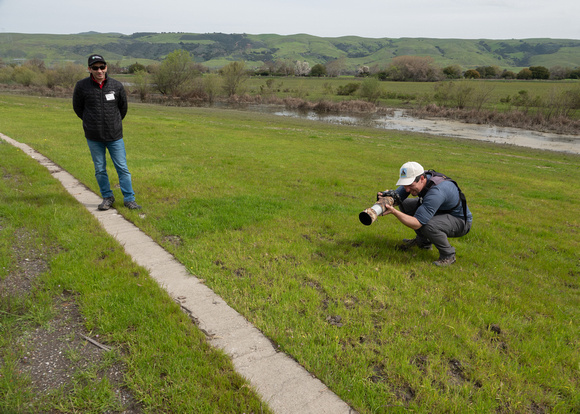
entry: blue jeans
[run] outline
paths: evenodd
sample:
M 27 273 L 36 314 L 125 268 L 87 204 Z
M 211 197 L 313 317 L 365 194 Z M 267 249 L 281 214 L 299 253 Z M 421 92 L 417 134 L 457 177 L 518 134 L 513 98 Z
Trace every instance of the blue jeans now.
M 95 176 L 100 189 L 101 195 L 104 198 L 112 197 L 113 193 L 111 189 L 109 179 L 106 168 L 106 153 L 107 149 L 118 175 L 120 187 L 122 193 L 124 197 L 124 202 L 134 201 L 135 197 L 132 185 L 131 175 L 127 167 L 126 152 L 123 139 L 110 142 L 99 142 L 86 139 L 91 153 L 95 171 Z

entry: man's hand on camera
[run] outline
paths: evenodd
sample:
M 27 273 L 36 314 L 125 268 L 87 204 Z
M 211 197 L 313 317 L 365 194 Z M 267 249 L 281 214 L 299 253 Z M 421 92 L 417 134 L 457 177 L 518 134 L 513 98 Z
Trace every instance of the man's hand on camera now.
M 393 214 L 396 210 L 394 207 L 388 204 L 385 204 L 383 208 L 383 212 L 381 215 L 381 216 L 385 216 L 389 214 Z
M 401 204 L 401 200 L 399 194 L 395 191 L 397 190 L 385 190 L 387 191 L 379 192 L 377 194 L 377 200 L 378 202 L 379 198 L 390 197 L 392 198 L 395 206 L 399 205 Z

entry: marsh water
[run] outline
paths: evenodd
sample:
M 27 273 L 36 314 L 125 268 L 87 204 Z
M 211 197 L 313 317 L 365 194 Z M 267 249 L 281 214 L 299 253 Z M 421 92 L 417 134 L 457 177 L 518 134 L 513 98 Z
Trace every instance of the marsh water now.
M 305 111 L 293 110 L 265 105 L 247 107 L 246 109 L 270 113 L 280 116 L 308 119 L 342 125 L 374 127 L 389 130 L 394 130 L 423 133 L 433 135 L 486 141 L 494 143 L 528 147 L 538 149 L 580 154 L 580 135 L 566 135 L 525 130 L 517 128 L 501 127 L 486 125 L 469 124 L 457 121 L 442 119 L 421 119 L 408 116 L 403 110 L 395 110 L 392 115 L 367 115 L 363 116 L 347 115 L 334 115 L 320 114 L 313 111 Z

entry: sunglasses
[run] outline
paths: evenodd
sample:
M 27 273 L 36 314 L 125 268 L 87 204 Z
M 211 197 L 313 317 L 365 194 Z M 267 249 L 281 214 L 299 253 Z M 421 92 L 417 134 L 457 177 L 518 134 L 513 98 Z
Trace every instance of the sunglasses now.
M 91 69 L 94 71 L 100 70 L 104 70 L 108 67 L 106 65 L 103 65 L 99 66 L 91 66 Z

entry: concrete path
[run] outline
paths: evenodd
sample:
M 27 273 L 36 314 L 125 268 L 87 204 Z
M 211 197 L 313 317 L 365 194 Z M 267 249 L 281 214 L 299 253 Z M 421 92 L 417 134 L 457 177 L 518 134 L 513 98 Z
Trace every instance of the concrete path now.
M 230 356 L 237 371 L 246 378 L 275 413 L 284 414 L 326 413 L 330 414 L 355 413 L 351 408 L 321 382 L 284 353 L 277 352 L 270 341 L 241 315 L 225 303 L 225 301 L 188 272 L 185 267 L 137 227 L 125 219 L 114 209 L 102 212 L 96 209 L 102 198 L 89 190 L 71 175 L 35 150 L 0 133 L 0 138 L 20 149 L 48 169 L 53 176 L 61 182 L 64 187 L 98 219 L 106 231 L 116 238 L 136 263 L 148 269 L 151 276 L 178 302 L 206 335 L 211 345 L 224 351 Z

